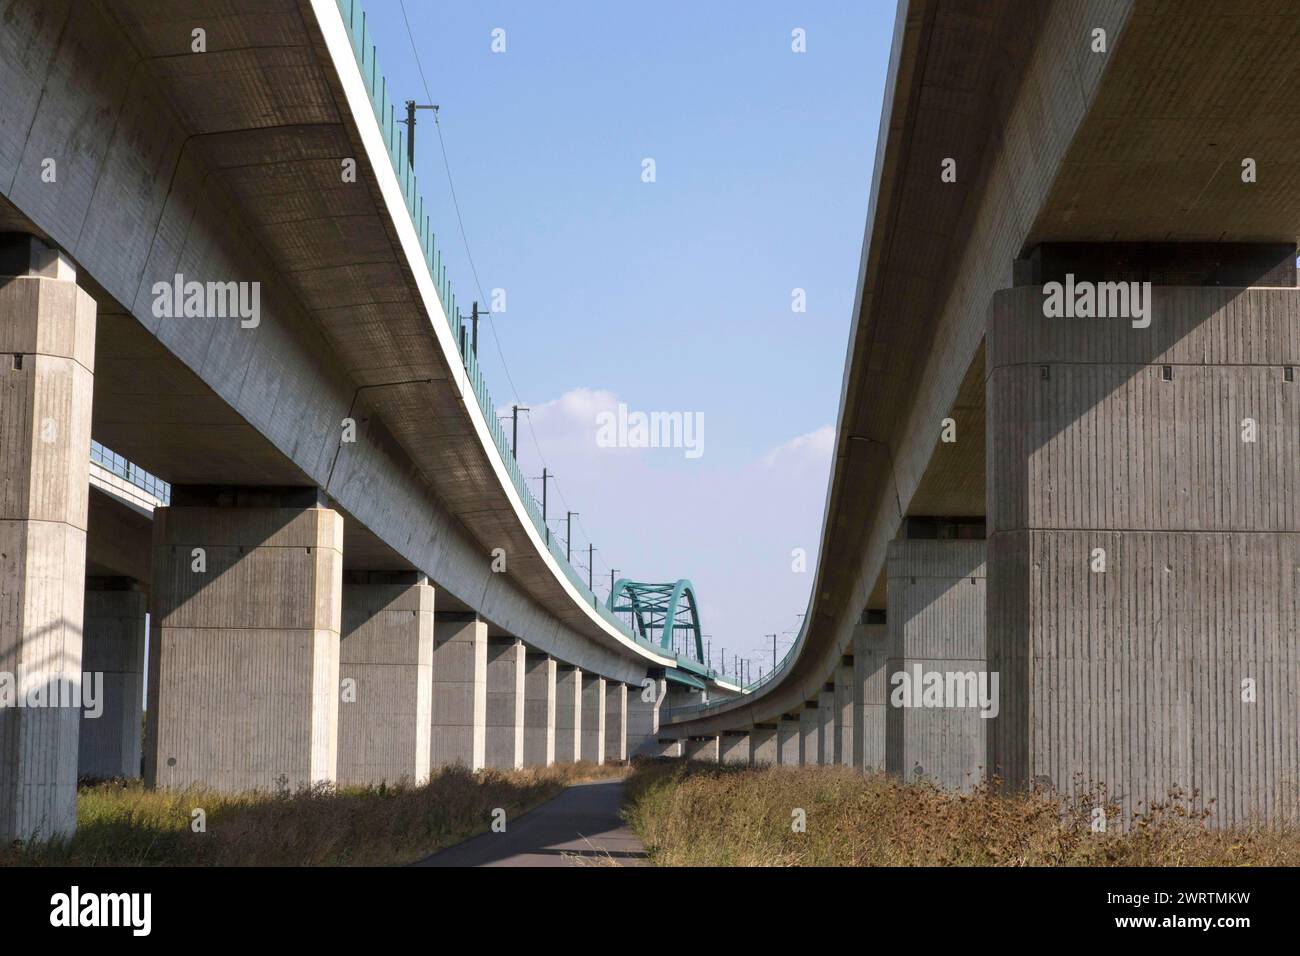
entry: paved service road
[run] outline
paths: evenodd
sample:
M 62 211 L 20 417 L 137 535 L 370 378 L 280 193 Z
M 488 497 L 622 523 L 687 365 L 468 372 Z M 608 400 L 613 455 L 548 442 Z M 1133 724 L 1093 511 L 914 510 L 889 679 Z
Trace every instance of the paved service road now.
M 619 817 L 623 783 L 619 779 L 571 785 L 555 798 L 520 817 L 507 821 L 506 832 L 481 834 L 420 861 L 416 866 L 560 866 L 584 864 L 646 865 L 647 857 L 642 843 Z

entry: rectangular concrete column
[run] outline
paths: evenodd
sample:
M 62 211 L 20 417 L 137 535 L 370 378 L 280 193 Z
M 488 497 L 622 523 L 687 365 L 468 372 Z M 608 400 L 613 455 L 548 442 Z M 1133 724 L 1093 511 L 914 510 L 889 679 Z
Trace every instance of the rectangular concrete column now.
M 745 732 L 728 731 L 719 736 L 719 759 L 723 764 L 744 765 L 749 765 L 750 735 Z
M 687 738 L 684 743 L 685 747 L 685 755 L 687 759 L 718 764 L 720 755 L 720 739 L 717 735 L 699 738 Z
M 980 693 L 994 693 L 985 660 L 985 540 L 918 539 L 891 541 L 887 555 L 890 705 L 887 715 L 887 770 L 909 783 L 926 779 L 945 789 L 966 790 L 983 781 L 986 765 L 986 718 L 981 718 Z
M 780 718 L 777 725 L 777 764 L 784 766 L 800 766 L 802 762 L 801 755 L 803 750 L 802 721 L 801 715 L 796 716 L 786 715 Z
M 684 741 L 679 739 L 661 738 L 657 740 L 658 752 L 656 756 L 664 757 L 679 758 L 683 757 L 685 752 Z
M 474 771 L 485 767 L 487 707 L 487 624 L 473 619 L 473 614 L 436 614 L 433 665 L 433 714 L 431 728 L 431 768 L 460 764 Z
M 627 748 L 629 756 L 635 756 L 640 753 L 649 753 L 655 749 L 655 741 L 660 728 L 660 715 L 667 693 L 667 682 L 661 673 L 651 673 L 641 684 L 628 686 L 627 705 L 628 715 Z M 644 681 L 649 681 L 648 687 Z
M 94 778 L 140 778 L 142 770 L 144 662 L 147 595 L 132 579 L 95 577 L 86 579 L 82 668 L 99 689 L 99 716 L 83 711 L 80 724 L 78 759 L 78 776 Z
M 854 664 L 854 736 L 853 765 L 868 772 L 886 770 L 886 730 L 889 690 L 887 661 L 888 655 L 888 632 L 885 611 L 865 611 L 862 622 L 855 629 L 853 636 Z
M 0 708 L 0 841 L 69 834 L 75 829 L 80 707 L 72 706 L 71 691 L 80 698 L 90 436 L 96 316 L 95 301 L 77 286 L 71 261 L 29 236 L 0 236 L 0 669 L 12 674 L 16 694 L 67 701 L 69 706 Z
M 749 765 L 753 767 L 774 765 L 778 763 L 778 729 L 776 725 L 756 725 L 750 733 L 749 740 L 750 744 Z
M 819 700 L 807 701 L 799 716 L 799 742 L 798 761 L 800 766 L 816 765 L 820 763 L 820 728 L 821 720 Z
M 581 759 L 582 707 L 582 670 L 568 665 L 558 665 L 556 675 L 556 704 L 555 759 L 557 763 L 574 763 Z
M 852 656 L 846 656 L 835 672 L 834 727 L 834 764 L 846 766 L 853 766 L 854 734 L 854 665 Z
M 489 638 L 487 653 L 487 693 L 485 758 L 487 767 L 498 769 L 516 769 L 523 766 L 525 671 L 526 648 L 522 641 L 512 638 Z
M 605 758 L 605 731 L 606 709 L 605 701 L 606 683 L 604 678 L 596 675 L 582 674 L 581 743 L 581 759 L 603 765 Z
M 419 784 L 429 779 L 431 753 L 435 595 L 425 576 L 417 572 L 347 571 L 343 587 L 343 628 L 340 649 L 340 678 L 338 783 L 342 785 L 407 781 Z
M 817 764 L 824 766 L 832 765 L 835 761 L 835 740 L 837 735 L 836 716 L 836 696 L 834 683 L 830 682 L 825 685 L 818 698 Z
M 606 687 L 605 744 L 604 758 L 608 762 L 624 762 L 627 758 L 627 685 L 620 682 L 608 682 Z
M 546 654 L 528 653 L 526 657 L 524 689 L 524 733 L 523 762 L 525 766 L 549 766 L 556 762 L 557 712 L 557 662 Z
M 293 789 L 336 779 L 340 690 L 339 651 L 341 623 L 343 522 L 341 514 L 322 505 L 317 489 L 228 489 L 172 487 L 172 506 L 154 510 L 149 685 L 145 763 L 145 782 L 174 789 L 196 785 L 224 791 Z
M 1003 707 L 991 726 L 991 760 L 1009 785 L 1048 784 L 1063 790 L 1104 782 L 1126 811 L 1162 798 L 1172 787 L 1197 792 L 1217 824 L 1300 816 L 1295 782 L 1300 778 L 1300 572 L 1300 290 L 1293 288 L 1155 287 L 1146 328 L 1127 319 L 1047 319 L 1042 287 L 1006 289 L 993 298 L 987 341 L 990 668 L 1001 672 Z

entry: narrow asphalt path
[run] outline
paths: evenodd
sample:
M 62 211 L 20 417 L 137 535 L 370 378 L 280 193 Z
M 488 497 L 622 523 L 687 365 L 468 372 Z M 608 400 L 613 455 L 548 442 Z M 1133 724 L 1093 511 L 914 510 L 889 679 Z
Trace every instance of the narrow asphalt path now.
M 641 842 L 619 816 L 623 784 L 622 780 L 604 780 L 571 785 L 555 798 L 516 819 L 507 820 L 506 830 L 500 833 L 488 832 L 443 850 L 415 864 L 419 866 L 452 867 L 489 866 L 647 865 L 647 855 Z

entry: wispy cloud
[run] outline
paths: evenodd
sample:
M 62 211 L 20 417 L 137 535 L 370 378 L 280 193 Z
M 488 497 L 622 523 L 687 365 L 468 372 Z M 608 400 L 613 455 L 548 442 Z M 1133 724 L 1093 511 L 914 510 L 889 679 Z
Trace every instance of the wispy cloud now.
M 641 581 L 691 577 L 698 589 L 704 630 L 713 635 L 713 646 L 742 651 L 763 645 L 763 634 L 785 630 L 805 608 L 820 537 L 820 525 L 835 429 L 828 424 L 727 464 L 648 449 L 601 448 L 596 442 L 597 414 L 618 409 L 619 395 L 605 390 L 575 388 L 554 399 L 532 406 L 532 426 L 556 482 L 550 487 L 552 528 L 563 535 L 565 510 L 577 510 L 574 551 L 585 560 L 588 533 L 598 550 L 595 580 L 607 584 L 610 565 Z M 521 421 L 521 458 L 530 477 L 540 474 L 541 464 Z M 809 573 L 793 573 L 790 558 L 795 548 L 806 552 Z
M 807 433 L 795 437 L 770 450 L 761 459 L 763 466 L 768 468 L 787 467 L 803 468 L 808 467 L 824 467 L 829 463 L 834 441 L 834 427 L 828 424 Z

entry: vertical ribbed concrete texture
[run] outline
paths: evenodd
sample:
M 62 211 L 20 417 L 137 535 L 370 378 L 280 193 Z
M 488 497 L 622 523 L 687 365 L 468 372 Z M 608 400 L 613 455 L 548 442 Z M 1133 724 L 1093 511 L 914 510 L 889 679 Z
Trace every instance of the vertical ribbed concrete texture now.
M 791 717 L 787 715 L 780 718 L 777 724 L 777 764 L 785 766 L 799 766 L 802 762 L 801 757 L 803 745 L 802 740 L 802 722 L 800 717 Z
M 946 789 L 967 790 L 983 781 L 986 765 L 986 719 L 980 716 L 978 692 L 980 675 L 986 672 L 985 639 L 986 582 L 985 567 L 985 540 L 925 539 L 890 542 L 887 559 L 889 706 L 887 712 L 887 770 L 908 782 L 927 780 Z M 905 674 L 912 694 L 905 699 L 900 679 Z M 924 693 L 933 676 L 937 693 Z
M 866 771 L 884 771 L 886 767 L 886 733 L 889 690 L 888 675 L 888 626 L 882 622 L 860 623 L 854 630 L 852 641 L 854 660 L 854 736 L 853 765 Z
M 825 685 L 818 698 L 817 764 L 823 766 L 832 765 L 835 761 L 836 738 L 838 734 L 836 717 L 837 713 L 835 688 L 833 682 Z
M 799 716 L 799 736 L 798 762 L 800 766 L 815 765 L 819 764 L 820 744 L 819 740 L 821 719 L 819 702 L 811 701 L 806 703 Z
M 855 699 L 854 682 L 854 666 L 852 658 L 846 658 L 836 670 L 834 684 L 834 751 L 833 762 L 838 765 L 853 766 L 854 742 L 854 703 Z
M 567 665 L 558 665 L 556 676 L 556 706 L 555 759 L 557 763 L 574 763 L 581 759 L 582 706 L 582 672 L 580 668 Z
M 487 652 L 487 689 L 485 759 L 487 767 L 498 769 L 514 769 L 523 767 L 525 667 L 526 646 L 516 638 L 489 638 Z
M 549 766 L 556 762 L 557 704 L 557 662 L 547 654 L 528 653 L 526 657 L 524 688 L 524 735 L 523 762 L 525 766 Z
M 749 736 L 750 747 L 749 756 L 749 765 L 755 767 L 776 765 L 778 761 L 778 731 L 776 726 L 768 725 L 761 725 L 753 728 Z
M 701 738 L 687 738 L 684 742 L 685 757 L 690 760 L 713 763 L 718 763 L 720 758 L 720 736 L 709 736 Z
M 606 708 L 605 704 L 606 684 L 604 677 L 583 673 L 582 680 L 580 753 L 581 759 L 600 764 L 604 762 Z
M 1004 706 L 991 727 L 991 761 L 1012 786 L 1041 781 L 1061 789 L 1104 784 L 1125 810 L 1164 797 L 1170 788 L 1197 789 L 1219 824 L 1294 815 L 1300 758 L 1300 380 L 1287 381 L 1285 368 L 1300 365 L 1300 292 L 1295 289 L 1156 287 L 1150 328 L 1134 329 L 1126 319 L 1044 319 L 1042 289 L 1024 286 L 994 295 L 987 341 L 988 484 L 990 533 L 990 665 L 1002 672 Z
M 294 788 L 335 780 L 337 769 L 343 522 L 339 512 L 319 507 L 230 506 L 159 507 L 154 513 L 149 685 L 145 763 L 145 782 L 173 789 L 197 785 L 224 791 Z M 195 549 L 202 549 L 203 565 L 196 564 Z
M 653 753 L 660 726 L 660 716 L 667 692 L 667 682 L 664 677 L 651 675 L 644 679 L 640 685 L 628 685 L 627 709 L 628 713 L 627 748 L 629 756 Z
M 101 715 L 92 719 L 82 712 L 78 751 L 78 772 L 80 776 L 99 778 L 137 778 L 141 776 L 145 637 L 147 596 L 132 580 L 117 578 L 88 578 L 85 596 L 83 654 L 83 671 L 102 680 Z
M 744 765 L 749 765 L 750 737 L 748 733 L 733 731 L 723 732 L 719 739 L 719 759 L 723 764 Z
M 7 237 L 1 242 L 18 261 L 4 266 L 4 271 L 23 274 L 0 280 L 0 669 L 15 674 L 17 692 L 44 694 L 66 687 L 81 693 L 83 605 L 96 312 L 93 299 L 77 287 L 69 262 L 53 253 L 52 268 L 40 269 L 35 261 L 45 248 L 28 237 Z M 80 707 L 45 707 L 0 709 L 0 841 L 71 833 L 74 829 Z
M 605 697 L 605 740 L 604 759 L 608 762 L 624 762 L 627 758 L 627 709 L 628 685 L 620 682 L 607 682 Z
M 431 737 L 431 768 L 459 764 L 473 770 L 485 767 L 487 687 L 487 624 L 460 614 L 436 614 L 435 619 Z
M 430 772 L 435 594 L 426 577 L 413 573 L 348 571 L 343 586 L 343 629 L 340 650 L 340 679 L 345 691 L 339 702 L 338 782 L 343 785 L 402 781 L 425 782 Z

